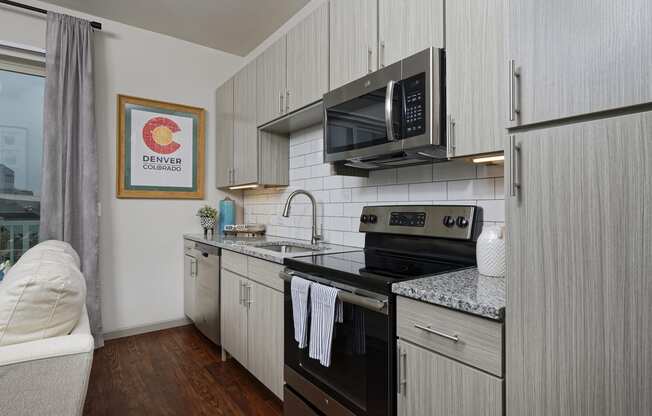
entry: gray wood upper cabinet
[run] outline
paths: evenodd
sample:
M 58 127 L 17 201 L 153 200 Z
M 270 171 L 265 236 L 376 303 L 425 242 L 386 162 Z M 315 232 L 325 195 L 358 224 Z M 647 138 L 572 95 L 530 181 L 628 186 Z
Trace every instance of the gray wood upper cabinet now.
M 262 125 L 283 115 L 286 111 L 286 107 L 285 102 L 287 93 L 286 78 L 286 69 L 287 65 L 286 52 L 286 38 L 284 35 L 257 57 L 255 62 L 257 74 L 257 98 L 256 102 L 257 110 L 257 125 Z
M 649 0 L 510 0 L 509 54 L 520 74 L 514 81 L 514 105 L 520 115 L 512 122 L 508 122 L 510 126 L 522 125 L 639 104 L 652 102 L 652 46 L 652 8 Z
M 330 88 L 335 89 L 368 73 L 377 69 L 377 0 L 330 0 L 330 7 Z
M 398 345 L 398 416 L 435 415 L 468 416 L 503 416 L 503 380 L 480 371 L 400 339 Z
M 378 55 L 379 67 L 385 66 L 430 47 L 444 48 L 444 0 L 378 0 L 379 30 L 379 50 Z
M 447 86 L 448 138 L 451 142 L 449 149 L 449 157 L 458 157 L 502 151 L 505 132 L 505 126 L 507 90 L 505 71 L 506 54 L 505 53 L 507 4 L 505 0 L 456 0 L 446 3 L 446 66 Z
M 505 160 L 511 174 L 506 177 L 508 234 L 507 239 L 507 307 L 506 311 L 507 383 L 507 414 L 533 416 L 564 415 L 652 415 L 652 280 L 652 171 L 652 145 L 652 112 L 647 112 L 521 133 L 513 136 L 515 158 Z M 595 13 L 587 3 L 587 15 Z M 597 8 L 604 8 L 603 2 L 595 2 Z M 521 186 L 512 188 L 512 181 Z
M 233 77 L 217 89 L 216 96 L 216 182 L 217 189 L 232 185 L 232 174 L 234 155 L 233 147 L 234 127 L 234 81 Z
M 329 75 L 329 65 L 328 52 L 329 38 L 328 15 L 328 3 L 325 3 L 317 9 L 288 32 L 287 36 L 287 93 L 285 98 L 286 112 L 291 112 L 321 99 L 323 94 L 328 91 Z
M 234 80 L 234 129 L 233 148 L 234 184 L 238 185 L 258 182 L 258 133 L 256 121 L 257 95 L 257 73 L 255 61 L 248 64 L 235 75 Z

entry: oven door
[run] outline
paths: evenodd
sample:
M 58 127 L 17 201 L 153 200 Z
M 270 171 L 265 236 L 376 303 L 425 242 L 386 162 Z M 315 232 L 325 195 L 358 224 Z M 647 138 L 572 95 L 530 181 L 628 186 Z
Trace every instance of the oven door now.
M 285 365 L 293 370 L 309 382 L 344 406 L 356 415 L 365 416 L 369 415 L 384 416 L 395 414 L 394 375 L 394 342 L 393 327 L 388 310 L 393 310 L 393 305 L 388 305 L 381 311 L 371 305 L 362 305 L 344 301 L 344 322 L 335 324 L 332 345 L 331 366 L 323 367 L 317 360 L 308 357 L 308 348 L 299 349 L 294 337 L 293 315 L 290 283 L 286 279 L 284 312 L 285 332 Z M 288 379 L 289 386 L 300 393 L 299 386 L 293 386 Z
M 403 95 L 401 89 L 401 63 L 398 62 L 326 94 L 324 98 L 324 153 L 326 162 L 341 161 L 402 151 L 402 145 Z

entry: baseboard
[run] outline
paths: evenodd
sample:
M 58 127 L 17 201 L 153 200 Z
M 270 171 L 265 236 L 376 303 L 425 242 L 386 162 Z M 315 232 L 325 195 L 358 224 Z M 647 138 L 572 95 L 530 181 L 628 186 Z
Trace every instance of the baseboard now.
M 104 340 L 108 340 L 115 339 L 157 331 L 192 324 L 192 321 L 184 317 L 185 318 L 174 320 L 161 322 L 147 325 L 128 328 L 104 333 Z

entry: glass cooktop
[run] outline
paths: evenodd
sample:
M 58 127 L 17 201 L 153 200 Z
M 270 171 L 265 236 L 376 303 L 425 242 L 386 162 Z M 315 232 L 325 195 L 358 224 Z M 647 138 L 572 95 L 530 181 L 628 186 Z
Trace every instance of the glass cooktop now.
M 371 290 L 391 291 L 391 284 L 401 281 L 414 279 L 468 267 L 468 265 L 410 256 L 379 250 L 362 250 L 354 252 L 315 255 L 303 257 L 286 258 L 285 263 L 289 268 L 297 271 L 316 275 L 328 279 L 338 280 L 356 287 L 365 288 Z

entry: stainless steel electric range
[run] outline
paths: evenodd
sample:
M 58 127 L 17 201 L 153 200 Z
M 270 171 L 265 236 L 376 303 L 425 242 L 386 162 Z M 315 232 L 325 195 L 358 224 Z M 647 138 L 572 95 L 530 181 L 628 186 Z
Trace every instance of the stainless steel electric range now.
M 285 334 L 285 385 L 284 414 L 290 416 L 302 415 L 333 416 L 346 415 L 369 416 L 387 416 L 396 414 L 396 388 L 394 375 L 396 363 L 396 322 L 395 299 L 391 292 L 391 284 L 398 282 L 475 266 L 475 241 L 481 225 L 481 208 L 474 206 L 407 206 L 367 206 L 362 211 L 359 230 L 365 233 L 365 248 L 359 251 L 337 254 L 325 254 L 286 259 L 286 268 L 282 275 L 285 281 L 285 304 L 284 308 Z M 344 322 L 335 324 L 332 348 L 332 361 L 330 367 L 324 367 L 316 360 L 309 358 L 307 349 L 299 349 L 294 339 L 293 313 L 290 288 L 293 275 L 341 289 L 338 295 L 344 306 Z

